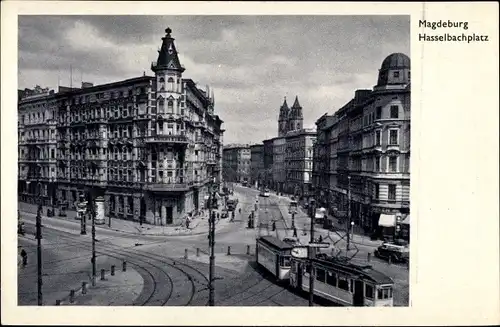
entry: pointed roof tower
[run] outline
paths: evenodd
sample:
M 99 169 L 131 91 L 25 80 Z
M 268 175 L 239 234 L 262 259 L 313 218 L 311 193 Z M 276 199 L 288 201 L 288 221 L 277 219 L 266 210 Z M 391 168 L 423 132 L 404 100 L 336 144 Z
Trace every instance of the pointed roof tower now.
M 170 36 L 172 31 L 169 27 L 165 30 L 166 34 L 162 39 L 163 40 L 161 48 L 158 52 L 159 52 L 157 62 L 152 64 L 151 69 L 156 72 L 158 70 L 162 70 L 166 69 L 178 71 L 182 73 L 185 69 L 181 64 L 178 57 L 178 53 L 175 46 L 174 41 L 175 39 Z
M 290 115 L 294 118 L 299 118 L 299 119 L 303 118 L 302 112 L 302 108 L 299 103 L 298 98 L 298 96 L 296 96 L 293 106 L 291 108 L 291 113 Z
M 284 102 L 280 108 L 280 113 L 279 118 L 280 122 L 282 120 L 286 120 L 288 117 L 290 110 L 286 101 L 286 97 L 284 97 Z

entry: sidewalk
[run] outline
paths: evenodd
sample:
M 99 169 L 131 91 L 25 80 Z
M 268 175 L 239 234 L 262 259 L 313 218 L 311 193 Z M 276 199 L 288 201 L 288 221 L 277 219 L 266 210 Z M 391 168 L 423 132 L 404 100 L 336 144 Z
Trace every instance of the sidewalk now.
M 131 234 L 151 236 L 179 236 L 196 235 L 208 233 L 208 212 L 206 209 L 203 216 L 196 216 L 191 219 L 189 228 L 186 228 L 185 225 L 179 226 L 165 226 L 153 225 L 145 223 L 141 226 L 139 222 L 115 218 L 111 218 L 111 227 L 109 227 L 109 218 L 105 218 L 105 224 L 100 225 L 96 225 L 96 229 L 106 229 Z M 57 215 L 53 217 L 46 217 L 47 208 L 52 208 L 44 206 L 42 212 L 43 219 L 56 219 L 74 222 L 79 224 L 79 219 L 75 219 L 77 215 L 76 211 L 70 210 L 66 210 L 66 217 L 61 217 Z M 18 202 L 19 210 L 21 212 L 36 214 L 38 206 L 22 202 Z M 228 218 L 224 219 L 216 220 L 216 224 L 220 226 L 226 225 L 229 220 Z M 92 223 L 89 219 L 87 222 L 87 227 Z M 221 211 L 216 209 L 216 213 Z M 55 213 L 59 213 L 57 209 Z

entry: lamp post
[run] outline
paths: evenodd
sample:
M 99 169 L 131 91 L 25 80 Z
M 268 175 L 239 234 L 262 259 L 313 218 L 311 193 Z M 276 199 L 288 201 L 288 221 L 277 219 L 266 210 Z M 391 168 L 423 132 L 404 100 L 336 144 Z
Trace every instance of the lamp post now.
M 348 197 L 348 208 L 347 213 L 348 217 L 347 222 L 347 237 L 346 254 L 347 256 L 347 251 L 349 251 L 350 245 L 350 237 L 352 225 L 351 222 L 351 177 L 352 176 L 348 175 L 348 189 L 347 193 Z
M 309 246 L 308 248 L 309 252 L 309 256 L 308 254 L 310 267 L 309 286 L 309 306 L 313 306 L 314 304 L 314 286 L 315 274 L 314 267 L 312 259 L 313 259 L 315 255 L 313 247 Z M 315 200 L 311 198 L 310 203 L 310 214 L 311 220 L 310 239 L 310 243 L 314 243 L 314 228 L 315 206 Z

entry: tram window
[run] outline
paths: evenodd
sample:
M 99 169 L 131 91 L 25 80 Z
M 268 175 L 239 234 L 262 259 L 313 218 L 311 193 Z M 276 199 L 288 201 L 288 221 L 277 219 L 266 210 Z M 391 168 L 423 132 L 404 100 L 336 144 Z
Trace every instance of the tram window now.
M 283 256 L 280 258 L 280 262 L 281 266 L 286 267 L 290 267 L 291 263 L 291 260 L 289 256 Z
M 317 280 L 323 282 L 324 284 L 325 280 L 325 270 L 318 268 L 316 270 L 316 278 Z
M 389 288 L 378 289 L 378 294 L 377 298 L 380 299 L 388 299 L 392 297 L 392 290 L 393 289 Z
M 335 287 L 337 286 L 337 281 L 336 274 L 331 272 L 328 272 L 326 278 L 326 280 L 327 284 L 328 284 Z
M 372 285 L 366 284 L 365 285 L 365 296 L 366 298 L 370 298 L 372 299 L 374 295 L 374 290 Z
M 349 289 L 349 284 L 347 279 L 340 277 L 338 279 L 338 288 L 348 291 Z

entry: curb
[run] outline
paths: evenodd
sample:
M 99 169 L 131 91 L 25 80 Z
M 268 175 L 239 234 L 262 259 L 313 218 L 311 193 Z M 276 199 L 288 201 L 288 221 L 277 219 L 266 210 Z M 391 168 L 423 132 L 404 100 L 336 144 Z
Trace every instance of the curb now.
M 187 232 L 179 233 L 171 233 L 173 234 L 165 233 L 139 233 L 127 231 L 122 230 L 114 228 L 110 228 L 102 227 L 98 225 L 95 225 L 96 229 L 114 231 L 119 232 L 125 234 L 133 235 L 152 236 L 170 236 L 168 237 L 177 236 L 192 236 L 206 234 L 208 233 L 208 230 L 194 233 L 185 233 Z M 42 215 L 42 218 L 49 219 L 57 219 L 59 220 L 72 222 L 72 220 L 61 218 L 56 216 L 52 217 L 49 217 Z M 27 211 L 23 210 L 19 210 L 20 212 L 29 214 L 33 215 L 37 215 L 34 213 Z M 218 221 L 217 220 L 216 225 L 220 222 Z

